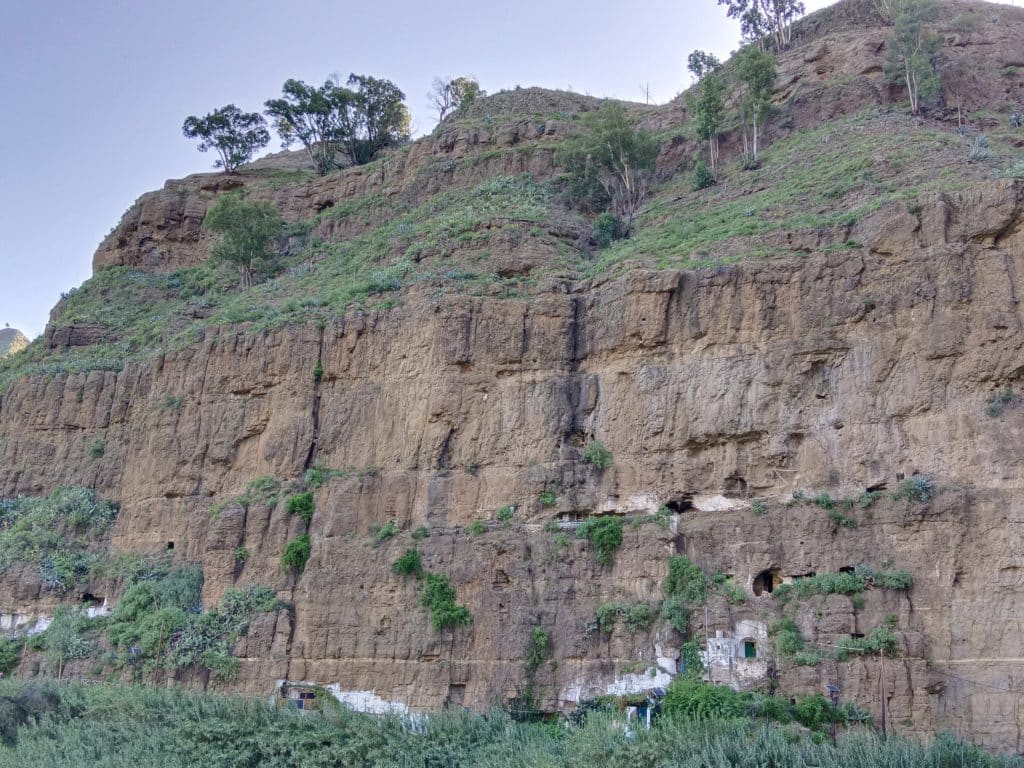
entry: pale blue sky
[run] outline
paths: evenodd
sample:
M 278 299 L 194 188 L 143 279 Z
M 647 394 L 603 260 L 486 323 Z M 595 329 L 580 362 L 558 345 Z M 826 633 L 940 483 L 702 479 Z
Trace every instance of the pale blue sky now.
M 319 84 L 330 74 L 364 73 L 389 78 L 405 91 L 417 135 L 434 127 L 426 96 L 434 76 L 474 74 L 486 90 L 537 85 L 642 101 L 641 85 L 649 82 L 653 102 L 669 101 L 688 81 L 684 60 L 691 49 L 704 48 L 725 56 L 736 44 L 738 32 L 714 0 L 520 0 L 509 2 L 296 0 L 0 0 L 0 90 L 6 106 L 0 129 L 0 319 L 34 336 L 40 333 L 59 294 L 90 276 L 93 250 L 137 196 L 172 178 L 210 169 L 214 155 L 199 153 L 180 133 L 183 119 L 231 102 L 247 110 L 261 110 L 263 101 L 278 95 L 284 79 L 294 77 Z M 827 0 L 810 0 L 812 9 L 828 4 Z

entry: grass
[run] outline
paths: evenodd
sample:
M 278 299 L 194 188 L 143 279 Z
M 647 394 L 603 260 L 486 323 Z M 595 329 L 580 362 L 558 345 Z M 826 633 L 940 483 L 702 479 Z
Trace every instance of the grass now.
M 322 700 L 323 714 L 311 716 L 268 706 L 266 701 L 197 693 L 178 688 L 36 683 L 0 682 L 0 700 L 19 703 L 0 723 L 5 742 L 0 748 L 0 768 L 116 768 L 162 768 L 260 766 L 264 768 L 310 768 L 327 765 L 357 765 L 393 768 L 430 765 L 457 768 L 494 764 L 509 768 L 620 768 L 631 764 L 655 768 L 711 768 L 764 765 L 833 768 L 956 766 L 960 768 L 1021 768 L 1021 758 L 993 755 L 942 734 L 926 745 L 897 736 L 884 738 L 868 728 L 841 730 L 838 744 L 786 725 L 785 718 L 807 724 L 818 734 L 834 714 L 820 699 L 777 707 L 765 706 L 766 698 L 749 695 L 724 718 L 686 717 L 685 710 L 700 712 L 713 708 L 693 703 L 710 699 L 698 682 L 674 689 L 672 703 L 685 711 L 659 719 L 652 730 L 622 728 L 619 713 L 599 708 L 578 718 L 580 724 L 519 722 L 500 710 L 486 716 L 456 711 L 411 720 L 395 716 L 378 717 L 352 712 L 326 697 Z M 839 721 L 856 721 L 862 714 L 850 710 Z

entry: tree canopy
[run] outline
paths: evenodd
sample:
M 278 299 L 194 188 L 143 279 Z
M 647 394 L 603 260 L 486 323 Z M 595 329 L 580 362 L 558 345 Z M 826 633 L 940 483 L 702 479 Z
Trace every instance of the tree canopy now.
M 252 285 L 256 274 L 273 272 L 276 268 L 277 258 L 273 246 L 283 232 L 283 221 L 274 206 L 265 201 L 247 201 L 237 194 L 229 193 L 218 197 L 207 213 L 202 228 L 222 236 L 211 248 L 211 258 L 236 265 L 241 274 L 243 288 Z
M 913 114 L 919 113 L 922 104 L 934 99 L 939 90 L 940 82 L 935 63 L 941 43 L 939 36 L 928 23 L 937 17 L 937 9 L 933 0 L 914 0 L 899 11 L 893 20 L 894 28 L 886 47 L 885 76 L 889 82 L 903 84 L 907 89 Z
M 428 95 L 431 106 L 438 111 L 438 121 L 443 121 L 448 115 L 460 112 L 466 108 L 478 98 L 486 96 L 486 91 L 482 90 L 479 84 L 475 79 L 467 77 L 458 77 L 445 81 L 439 78 L 434 79 L 431 91 Z
M 741 115 L 744 125 L 744 149 L 753 162 L 757 163 L 759 130 L 769 115 L 776 74 L 776 60 L 773 55 L 754 46 L 749 46 L 736 56 L 736 71 L 743 90 L 740 107 Z M 752 142 L 748 142 L 746 126 L 751 128 Z
M 203 153 L 212 148 L 218 152 L 219 157 L 214 166 L 222 168 L 228 173 L 234 173 L 240 165 L 250 160 L 255 152 L 269 143 L 270 137 L 264 118 L 258 113 L 247 113 L 242 111 L 232 103 L 202 117 L 190 116 L 185 119 L 182 129 L 185 137 L 201 139 L 198 148 Z
M 283 84 L 281 98 L 268 100 L 265 104 L 267 115 L 274 121 L 285 148 L 297 141 L 307 150 L 317 172 L 322 175 L 338 165 L 336 158 L 339 153 L 355 165 L 367 162 L 381 149 L 408 140 L 410 133 L 410 115 L 404 104 L 404 93 L 388 80 L 352 74 L 344 87 L 334 80 L 328 80 L 319 88 L 291 78 Z
M 742 34 L 745 40 L 758 43 L 763 48 L 765 38 L 769 36 L 778 52 L 788 48 L 792 38 L 792 22 L 805 13 L 805 4 L 799 0 L 718 0 L 718 4 L 727 6 L 727 16 L 739 20 Z

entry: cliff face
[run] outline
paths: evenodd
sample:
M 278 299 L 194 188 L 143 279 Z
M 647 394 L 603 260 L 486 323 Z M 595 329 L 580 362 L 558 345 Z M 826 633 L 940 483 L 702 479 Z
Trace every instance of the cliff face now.
M 664 622 L 604 632 L 592 625 L 600 604 L 659 604 L 670 555 L 683 552 L 710 574 L 728 574 L 748 598 L 735 605 L 716 593 L 690 627 L 703 646 L 727 639 L 757 641 L 761 666 L 730 659 L 711 672 L 724 682 L 746 684 L 770 677 L 768 627 L 782 612 L 762 581 L 836 572 L 863 563 L 911 572 L 911 591 L 869 589 L 861 604 L 843 595 L 816 596 L 797 607 L 795 619 L 807 641 L 824 649 L 890 621 L 900 644 L 897 656 L 797 666 L 777 660 L 784 691 L 817 691 L 830 682 L 896 730 L 925 734 L 944 729 L 994 747 L 1021 749 L 1016 677 L 1021 662 L 1016 631 L 1024 612 L 1021 542 L 1024 415 L 1011 391 L 1024 386 L 1024 322 L 1019 303 L 1024 257 L 1024 183 L 986 178 L 882 205 L 833 228 L 767 233 L 773 256 L 699 269 L 658 268 L 638 257 L 626 269 L 567 279 L 541 270 L 580 229 L 574 218 L 545 222 L 543 232 L 497 241 L 487 258 L 540 276 L 520 295 L 493 286 L 471 296 L 424 281 L 405 286 L 397 306 L 368 306 L 316 322 L 290 322 L 266 330 L 243 324 L 205 325 L 194 339 L 112 369 L 17 377 L 0 399 L 0 497 L 41 493 L 61 484 L 86 485 L 121 504 L 111 544 L 116 551 L 163 553 L 204 566 L 204 600 L 212 605 L 229 586 L 256 583 L 273 586 L 294 608 L 260 618 L 235 650 L 243 663 L 234 687 L 265 693 L 280 679 L 334 685 L 338 694 L 364 708 L 486 707 L 531 689 L 542 709 L 566 708 L 585 698 L 664 685 L 677 670 L 682 636 Z M 263 177 L 193 177 L 142 198 L 96 254 L 94 265 L 164 270 L 201 263 L 208 247 L 199 225 L 214 194 L 240 184 L 276 203 L 292 222 L 369 195 L 387 202 L 350 218 L 318 217 L 313 230 L 327 242 L 346 242 L 439 192 L 515 172 L 546 180 L 556 172 L 554 145 L 573 121 L 532 118 L 481 126 L 455 125 L 372 167 L 276 186 Z M 255 478 L 298 479 L 318 469 L 309 563 L 300 577 L 281 572 L 280 555 L 306 525 L 285 509 L 284 493 L 233 502 Z M 474 620 L 469 627 L 434 631 L 412 580 L 391 572 L 394 560 L 412 545 L 422 550 L 425 568 L 448 575 Z M 883 496 L 844 524 L 805 500 L 823 492 L 836 499 L 896 487 L 917 472 L 932 477 L 938 493 L 925 503 Z M 615 513 L 630 520 L 612 566 L 600 566 L 589 543 L 566 536 L 577 518 Z M 5 574 L 0 599 L 3 613 L 46 613 L 56 600 L 29 571 Z M 110 330 L 56 314 L 45 341 L 47 350 L 88 349 L 108 339 Z M 526 668 L 531 631 L 542 625 L 552 644 L 539 669 Z M 609 448 L 614 463 L 602 471 L 582 460 L 582 447 L 592 439 Z M 467 245 L 424 255 L 424 263 L 458 263 Z M 400 533 L 375 544 L 374 529 L 394 520 Z M 806 62 L 820 40 L 811 40 L 791 55 Z M 506 504 L 516 507 L 508 523 L 495 519 Z M 672 106 L 648 118 L 671 120 Z

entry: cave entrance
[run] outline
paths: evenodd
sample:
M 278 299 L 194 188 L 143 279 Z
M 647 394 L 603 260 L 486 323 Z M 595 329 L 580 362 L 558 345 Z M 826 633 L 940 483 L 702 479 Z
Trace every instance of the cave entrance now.
M 103 598 L 96 596 L 88 592 L 82 594 L 80 602 L 85 606 L 94 607 L 100 606 L 103 602 Z
M 685 511 L 693 509 L 692 499 L 694 494 L 684 494 L 673 497 L 662 506 L 674 513 L 681 513 Z
M 752 584 L 752 590 L 755 596 L 761 596 L 764 594 L 771 594 L 776 587 L 781 585 L 782 581 L 780 573 L 778 569 L 767 569 L 757 574 L 754 578 Z

